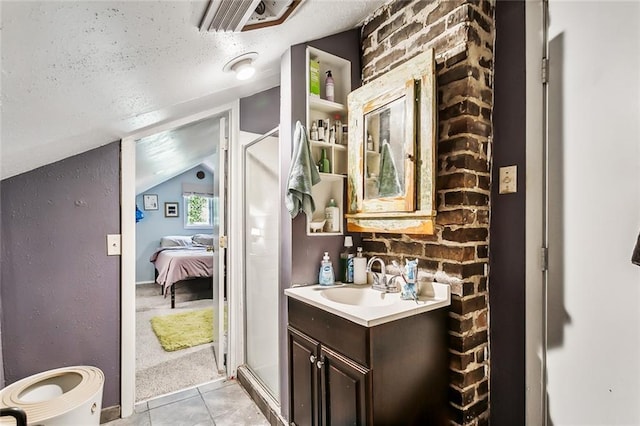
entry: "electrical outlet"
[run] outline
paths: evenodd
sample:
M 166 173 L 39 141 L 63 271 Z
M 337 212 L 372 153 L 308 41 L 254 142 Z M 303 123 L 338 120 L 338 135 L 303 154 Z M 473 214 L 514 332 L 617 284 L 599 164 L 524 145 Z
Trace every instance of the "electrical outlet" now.
M 111 256 L 116 255 L 121 255 L 121 234 L 107 234 L 107 255 Z
M 501 167 L 499 170 L 499 194 L 517 193 L 517 166 L 513 166 Z

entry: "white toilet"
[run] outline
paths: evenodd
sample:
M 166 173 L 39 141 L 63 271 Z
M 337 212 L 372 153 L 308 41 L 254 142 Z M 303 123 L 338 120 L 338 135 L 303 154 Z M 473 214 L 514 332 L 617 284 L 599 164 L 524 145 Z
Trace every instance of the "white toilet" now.
M 27 377 L 8 386 L 0 391 L 0 407 L 18 407 L 26 412 L 28 425 L 57 426 L 83 425 L 81 426 L 99 425 L 104 383 L 104 374 L 100 369 L 90 366 L 75 366 L 51 370 Z M 1 417 L 0 425 L 10 425 L 15 424 L 15 419 L 8 417 Z

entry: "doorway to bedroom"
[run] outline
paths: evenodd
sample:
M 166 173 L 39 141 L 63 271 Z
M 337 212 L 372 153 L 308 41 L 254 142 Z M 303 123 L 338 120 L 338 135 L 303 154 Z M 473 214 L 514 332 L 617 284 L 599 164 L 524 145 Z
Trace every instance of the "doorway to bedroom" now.
M 226 303 L 226 208 L 227 142 L 230 131 L 231 112 L 227 109 L 220 112 L 184 120 L 136 136 L 128 145 L 135 160 L 135 223 L 133 227 L 135 283 L 130 290 L 123 279 L 123 385 L 122 410 L 125 417 L 130 402 L 138 403 L 207 383 L 226 380 Z M 134 368 L 127 374 L 125 328 L 132 328 L 130 338 L 133 342 Z M 135 326 L 126 327 L 125 311 L 129 312 Z M 126 252 L 125 229 L 123 217 L 123 253 Z M 135 299 L 128 309 L 124 304 L 130 298 Z M 123 162 L 127 156 L 123 139 Z M 123 277 L 126 257 L 123 256 Z

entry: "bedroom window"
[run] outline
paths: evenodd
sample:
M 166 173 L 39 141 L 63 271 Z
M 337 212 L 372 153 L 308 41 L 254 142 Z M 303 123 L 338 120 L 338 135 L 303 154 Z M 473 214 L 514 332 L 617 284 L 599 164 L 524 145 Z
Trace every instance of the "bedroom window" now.
M 212 198 L 199 195 L 184 196 L 185 216 L 185 228 L 209 228 L 213 226 L 213 202 Z

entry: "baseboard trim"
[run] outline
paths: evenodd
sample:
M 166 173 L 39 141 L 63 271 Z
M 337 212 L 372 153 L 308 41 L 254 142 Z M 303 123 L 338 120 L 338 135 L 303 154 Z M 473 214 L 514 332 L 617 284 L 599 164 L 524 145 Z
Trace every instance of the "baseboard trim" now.
M 120 405 L 104 408 L 101 411 L 100 420 L 100 424 L 106 423 L 121 418 L 121 409 Z
M 137 285 L 151 284 L 155 284 L 155 281 L 151 280 L 153 281 L 138 281 L 135 283 L 137 287 Z
M 243 387 L 265 416 L 272 426 L 287 426 L 288 422 L 284 419 L 280 413 L 280 407 L 273 397 L 266 392 L 250 370 L 246 365 L 240 365 L 237 370 L 237 378 L 239 383 Z

